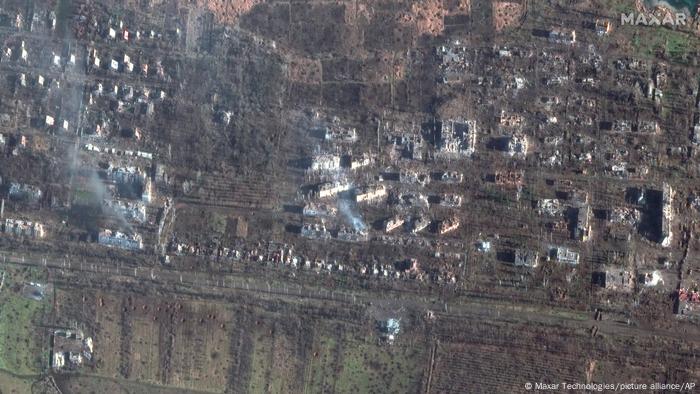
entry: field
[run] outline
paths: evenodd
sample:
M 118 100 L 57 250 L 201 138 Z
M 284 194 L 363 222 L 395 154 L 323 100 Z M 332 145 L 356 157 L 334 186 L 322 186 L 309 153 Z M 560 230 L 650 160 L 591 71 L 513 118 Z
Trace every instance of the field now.
M 184 388 L 195 388 L 200 391 L 219 392 L 225 387 L 229 361 L 228 355 L 230 333 L 227 327 L 232 315 L 225 305 L 215 304 L 211 306 L 196 302 L 178 302 L 157 298 L 139 298 L 87 290 L 81 295 L 61 289 L 58 293 L 58 324 L 74 321 L 79 322 L 88 335 L 93 335 L 96 344 L 95 363 L 87 369 L 92 373 L 109 378 L 125 378 L 144 383 Z
M 254 351 L 249 391 L 274 393 L 297 392 L 313 393 L 336 392 L 360 392 L 364 393 L 381 392 L 403 393 L 414 392 L 420 388 L 427 360 L 427 353 L 424 345 L 420 340 L 414 343 L 400 342 L 391 345 L 384 343 L 372 332 L 366 332 L 363 326 L 353 330 L 339 325 L 315 324 L 311 330 L 306 329 L 296 332 L 280 332 L 280 321 L 275 326 L 261 325 L 254 335 Z
M 426 357 L 427 353 L 423 347 L 419 345 L 415 347 L 407 344 L 401 344 L 377 346 L 376 341 L 355 338 L 346 342 L 344 351 L 342 372 L 338 378 L 336 387 L 338 392 L 382 392 L 401 393 L 418 392 L 423 378 L 423 372 L 427 363 Z
M 33 379 L 29 379 L 13 375 L 4 371 L 0 371 L 0 393 L 5 394 L 19 394 L 31 392 L 31 388 Z
M 324 304 L 315 306 L 293 303 L 281 306 L 278 301 L 270 302 L 255 298 L 247 300 L 233 299 L 225 302 L 178 296 L 135 295 L 89 289 L 70 289 L 57 287 L 55 325 L 65 325 L 73 321 L 95 340 L 94 363 L 87 363 L 74 378 L 65 377 L 58 382 L 60 387 L 70 388 L 91 376 L 116 389 L 138 392 L 141 387 L 158 387 L 216 393 L 222 392 L 309 393 L 338 392 L 414 392 L 422 388 L 430 354 L 427 342 L 420 332 L 403 335 L 393 344 L 387 344 L 379 338 L 373 318 Z
M 635 52 L 642 56 L 652 58 L 660 51 L 664 53 L 668 57 L 676 61 L 683 61 L 685 55 L 690 51 L 697 48 L 700 43 L 697 37 L 695 37 L 688 33 L 680 31 L 675 31 L 667 28 L 659 27 L 650 27 L 646 28 L 637 28 L 638 34 L 633 37 L 632 41 Z
M 42 331 L 36 327 L 41 321 L 43 313 L 49 305 L 48 300 L 36 301 L 21 295 L 25 282 L 46 280 L 45 276 L 38 270 L 26 268 L 6 268 L 0 275 L 5 275 L 0 295 L 0 346 L 0 369 L 20 375 L 38 374 L 45 365 L 47 353 L 42 350 Z M 47 294 L 47 299 L 52 295 Z

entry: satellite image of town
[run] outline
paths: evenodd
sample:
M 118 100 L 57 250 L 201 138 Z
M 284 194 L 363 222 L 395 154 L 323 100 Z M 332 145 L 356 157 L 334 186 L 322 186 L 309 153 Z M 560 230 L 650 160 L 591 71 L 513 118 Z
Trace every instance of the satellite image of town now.
M 700 392 L 700 0 L 0 0 L 0 394 L 331 393 L 641 393 Z

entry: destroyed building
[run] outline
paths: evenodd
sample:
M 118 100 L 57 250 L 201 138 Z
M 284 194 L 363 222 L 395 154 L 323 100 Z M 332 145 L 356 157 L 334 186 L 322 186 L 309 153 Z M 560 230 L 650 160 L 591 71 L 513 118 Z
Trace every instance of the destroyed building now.
M 429 174 L 420 171 L 404 170 L 399 173 L 399 182 L 407 184 L 419 184 L 417 185 L 425 186 L 430 183 L 430 178 Z
M 665 182 L 662 189 L 662 203 L 660 215 L 661 217 L 661 227 L 660 242 L 662 246 L 666 247 L 670 246 L 673 238 L 672 223 L 674 219 L 673 206 L 674 190 Z
M 550 257 L 554 259 L 558 262 L 571 265 L 577 265 L 579 262 L 579 253 L 565 247 L 559 246 L 550 249 Z
M 602 288 L 615 291 L 622 291 L 624 292 L 633 290 L 634 284 L 634 278 L 631 272 L 622 268 L 616 267 L 609 267 L 602 271 L 597 271 L 592 273 L 592 283 Z
M 555 43 L 568 45 L 572 45 L 576 43 L 576 30 L 560 29 L 553 29 L 548 32 L 548 37 L 549 41 Z
M 137 199 L 141 199 L 145 202 L 150 202 L 152 198 L 152 186 L 150 180 L 145 171 L 137 167 L 132 166 L 120 167 L 114 167 L 110 165 L 108 169 L 101 171 L 107 181 L 117 185 L 117 189 L 120 195 L 128 198 Z
M 553 217 L 560 216 L 564 211 L 564 206 L 560 199 L 542 199 L 537 201 L 536 206 L 536 210 L 538 214 L 551 216 Z
M 440 179 L 442 182 L 449 183 L 458 184 L 463 182 L 464 176 L 462 173 L 454 171 L 447 171 L 440 174 Z
M 576 209 L 576 214 L 575 225 L 573 231 L 573 235 L 574 239 L 584 242 L 588 240 L 591 234 L 591 227 L 590 220 L 591 210 L 589 205 L 584 205 Z
M 373 162 L 371 154 L 364 153 L 361 155 L 349 156 L 349 167 L 351 170 L 355 170 L 366 167 L 370 166 Z
M 439 197 L 439 204 L 442 206 L 452 208 L 457 208 L 461 206 L 463 198 L 461 195 L 455 194 L 444 194 Z
M 514 261 L 514 265 L 523 267 L 534 268 L 538 266 L 539 262 L 539 254 L 538 252 L 525 249 L 517 249 L 515 252 Z
M 400 323 L 400 319 L 392 318 L 387 318 L 389 319 L 378 321 L 378 327 L 382 337 L 386 339 L 388 343 L 393 343 L 396 338 L 400 332 L 401 328 Z
M 121 218 L 142 223 L 146 222 L 147 216 L 146 205 L 141 201 L 127 201 L 119 200 L 103 199 L 102 205 L 104 212 L 111 213 Z
M 364 202 L 375 202 L 381 200 L 387 196 L 387 188 L 381 184 L 376 185 L 371 185 L 363 187 L 356 189 L 355 196 L 355 200 L 357 203 Z
M 65 370 L 73 370 L 81 366 L 85 360 L 91 361 L 93 357 L 93 341 L 91 337 L 86 337 L 81 330 L 65 329 L 59 329 L 54 331 L 51 337 L 52 343 L 51 367 L 56 371 Z
M 414 235 L 422 231 L 428 227 L 432 223 L 431 219 L 426 216 L 421 215 L 414 218 L 413 218 L 411 231 Z
M 13 235 L 18 236 L 23 236 L 33 238 L 42 238 L 45 236 L 45 232 L 43 224 L 19 219 L 5 218 L 3 229 L 4 233 Z
M 470 56 L 470 53 L 467 47 L 462 44 L 459 40 L 454 40 L 454 41 L 447 43 L 436 48 L 436 54 L 440 60 L 440 71 L 442 75 L 442 83 L 453 83 L 461 81 L 465 75 L 470 64 L 469 60 Z
M 422 135 L 418 134 L 402 134 L 398 135 L 391 135 L 390 140 L 392 145 L 392 149 L 390 155 L 391 157 L 411 160 L 423 160 L 424 156 L 424 150 L 425 144 Z
M 12 199 L 17 200 L 24 200 L 32 202 L 36 202 L 40 200 L 42 196 L 42 192 L 40 188 L 32 185 L 16 183 L 17 182 L 11 182 L 8 192 L 8 196 Z
M 310 170 L 322 172 L 323 171 L 336 171 L 340 169 L 341 160 L 339 156 L 330 154 L 323 154 L 315 156 L 312 160 Z
M 319 239 L 323 240 L 331 238 L 331 234 L 326 228 L 325 224 L 322 222 L 318 223 L 303 223 L 301 230 L 301 235 L 307 238 L 314 239 Z
M 329 204 L 323 203 L 314 202 L 310 202 L 305 204 L 302 210 L 302 214 L 305 216 L 316 217 L 329 217 L 336 216 L 338 209 L 334 206 Z
M 514 157 L 518 157 L 523 158 L 527 155 L 529 147 L 529 143 L 528 139 L 526 135 L 522 133 L 515 133 L 507 139 L 507 144 L 506 151 L 509 156 Z
M 125 233 L 108 229 L 103 229 L 98 235 L 98 244 L 106 246 L 129 250 L 139 250 L 143 249 L 143 243 L 141 235 L 136 233 L 130 235 Z
M 396 229 L 401 227 L 405 222 L 406 221 L 404 217 L 399 215 L 393 217 L 386 220 L 384 227 L 385 232 L 389 233 L 390 232 Z
M 337 194 L 351 190 L 352 188 L 351 184 L 347 182 L 337 181 L 339 182 L 327 182 L 319 184 L 316 189 L 316 196 L 319 198 L 326 198 L 336 196 Z
M 359 229 L 351 227 L 342 226 L 338 231 L 337 235 L 337 239 L 341 241 L 350 242 L 365 242 L 369 240 L 369 235 L 367 231 L 363 229 Z
M 441 221 L 438 225 L 438 233 L 442 235 L 455 230 L 459 228 L 460 224 L 460 220 L 456 217 L 452 217 Z
M 439 141 L 438 145 L 440 154 L 449 157 L 469 157 L 474 154 L 476 149 L 477 133 L 475 121 L 453 119 L 455 120 L 446 120 L 441 123 L 439 135 Z
M 333 124 L 323 129 L 324 133 L 324 139 L 327 141 L 349 143 L 353 143 L 357 141 L 357 132 L 355 128 L 350 128 L 344 127 L 340 125 L 335 121 Z

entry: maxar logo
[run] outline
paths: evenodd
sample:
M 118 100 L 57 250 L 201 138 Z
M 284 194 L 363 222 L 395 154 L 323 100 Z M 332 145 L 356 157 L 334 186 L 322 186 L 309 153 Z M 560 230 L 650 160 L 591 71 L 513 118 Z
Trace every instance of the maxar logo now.
M 627 14 L 621 14 L 621 25 L 634 25 L 657 26 L 665 25 L 674 26 L 685 26 L 687 15 L 683 13 L 678 13 L 674 14 L 668 13 L 662 18 L 660 19 L 656 16 L 652 14 L 638 13 L 631 13 Z

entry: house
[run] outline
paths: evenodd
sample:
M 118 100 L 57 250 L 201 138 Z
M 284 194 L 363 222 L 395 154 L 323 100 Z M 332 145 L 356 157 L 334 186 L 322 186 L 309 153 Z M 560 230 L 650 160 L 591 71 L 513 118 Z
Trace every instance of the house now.
M 129 250 L 139 250 L 143 249 L 143 243 L 141 235 L 136 233 L 130 235 L 117 231 L 113 231 L 109 229 L 105 229 L 98 234 L 98 243 L 103 246 L 114 247 Z

